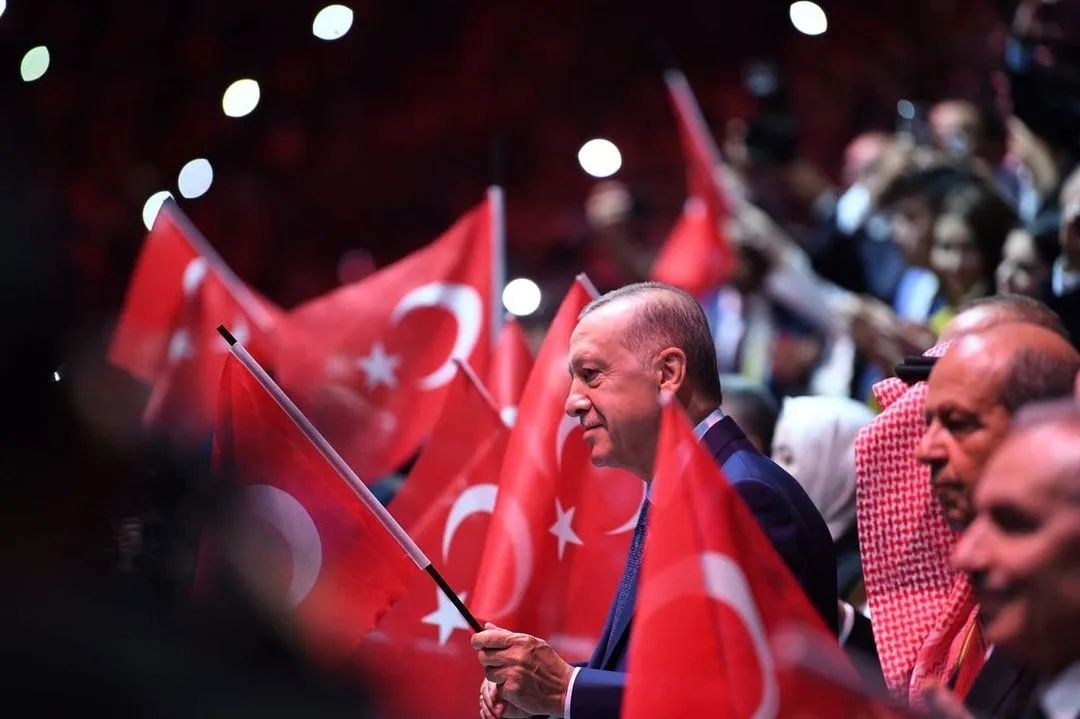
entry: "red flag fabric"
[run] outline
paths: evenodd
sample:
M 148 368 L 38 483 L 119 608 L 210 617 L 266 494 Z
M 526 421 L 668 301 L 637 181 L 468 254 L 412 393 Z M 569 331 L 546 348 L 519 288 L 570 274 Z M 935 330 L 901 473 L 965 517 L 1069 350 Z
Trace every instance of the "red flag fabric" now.
M 506 423 L 512 426 L 516 420 L 518 405 L 526 383 L 533 366 L 534 360 L 521 325 L 513 318 L 509 318 L 505 323 L 494 348 L 488 383 L 495 401 Z
M 623 719 L 669 716 L 754 717 L 800 716 L 800 696 L 783 690 L 769 638 L 776 632 L 796 627 L 823 638 L 824 660 L 831 658 L 840 666 L 847 664 L 843 654 L 745 504 L 695 437 L 682 409 L 672 400 L 663 408 L 649 521 L 629 653 L 627 687 L 623 707 Z
M 389 509 L 436 565 L 451 587 L 468 603 L 496 496 L 499 469 L 509 434 L 487 392 L 469 372 L 461 371 L 452 383 L 430 440 Z M 471 628 L 427 576 L 420 576 L 412 583 L 406 596 L 392 609 L 362 645 L 357 657 L 365 676 L 378 682 L 383 715 L 392 718 L 426 716 L 475 718 L 477 710 L 477 692 L 483 673 L 469 644 Z
M 213 554 L 227 554 L 245 577 L 253 580 L 263 599 L 277 606 L 291 607 L 302 641 L 318 659 L 334 664 L 347 658 L 383 613 L 404 593 L 407 583 L 420 573 L 410 558 L 350 487 L 248 370 L 230 354 L 222 372 L 214 454 L 217 468 L 240 484 L 238 520 L 226 538 L 215 538 Z
M 216 332 L 217 325 L 226 324 L 240 341 L 250 344 L 258 352 L 281 311 L 238 280 L 222 262 L 174 203 L 166 201 L 146 239 L 135 268 L 109 351 L 110 362 L 153 386 L 144 417 L 146 424 L 161 428 L 176 438 L 203 438 L 213 429 L 218 386 L 227 346 Z
M 726 282 L 734 268 L 736 257 L 730 241 L 722 228 L 729 214 L 729 203 L 719 173 L 722 166 L 722 160 L 685 76 L 679 71 L 668 71 L 665 78 L 677 122 L 686 165 L 688 197 L 682 215 L 663 245 L 651 270 L 652 279 L 676 285 L 694 294 L 702 294 Z
M 595 291 L 579 276 L 564 299 L 550 327 L 523 394 L 516 423 L 511 433 L 499 481 L 500 489 L 471 604 L 477 617 L 516 631 L 527 632 L 545 639 L 568 661 L 583 661 L 591 655 L 620 576 L 645 489 L 642 481 L 626 471 L 592 467 L 577 418 L 567 417 L 564 408 L 570 384 L 567 360 L 570 336 L 581 310 L 595 295 Z
M 487 200 L 466 214 L 435 242 L 372 275 L 298 307 L 280 320 L 275 337 L 274 364 L 280 384 L 362 478 L 371 481 L 403 464 L 418 448 L 432 427 L 451 380 L 454 373 L 454 358 L 466 360 L 482 376 L 487 376 L 491 347 L 489 319 L 492 296 L 492 209 Z

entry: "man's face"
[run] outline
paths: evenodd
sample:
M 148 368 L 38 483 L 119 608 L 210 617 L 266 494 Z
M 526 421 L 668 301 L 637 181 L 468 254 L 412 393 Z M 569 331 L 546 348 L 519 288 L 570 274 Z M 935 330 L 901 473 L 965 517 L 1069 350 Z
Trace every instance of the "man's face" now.
M 595 310 L 579 322 L 571 337 L 569 355 L 571 385 L 564 409 L 568 415 L 578 418 L 584 430 L 583 438 L 590 449 L 591 459 L 595 465 L 624 467 L 645 479 L 651 478 L 660 418 L 658 399 L 660 372 L 652 367 L 653 363 L 627 347 L 622 339 L 635 307 L 625 302 L 616 302 Z
M 991 460 L 974 494 L 976 514 L 971 526 L 965 531 L 953 551 L 953 564 L 972 577 L 988 642 L 1007 647 L 1042 668 L 1056 671 L 1062 662 L 1075 657 L 1080 644 L 1075 628 L 1080 625 L 1080 504 L 1076 496 L 1069 498 L 1062 488 L 1071 482 L 1076 492 L 1077 452 L 1071 451 L 1071 464 L 1059 456 L 1047 457 L 1046 447 L 1064 447 L 1067 442 L 1077 442 L 1076 434 L 1045 427 L 1026 432 L 1006 443 Z
M 973 515 L 971 492 L 988 458 L 1004 436 L 1008 428 L 1009 414 L 999 401 L 1001 384 L 1005 373 L 1003 364 L 993 351 L 978 352 L 981 340 L 972 336 L 941 358 L 931 373 L 925 407 L 926 431 L 917 449 L 917 459 L 930 467 L 932 492 L 941 506 L 948 524 L 958 530 L 967 526 Z

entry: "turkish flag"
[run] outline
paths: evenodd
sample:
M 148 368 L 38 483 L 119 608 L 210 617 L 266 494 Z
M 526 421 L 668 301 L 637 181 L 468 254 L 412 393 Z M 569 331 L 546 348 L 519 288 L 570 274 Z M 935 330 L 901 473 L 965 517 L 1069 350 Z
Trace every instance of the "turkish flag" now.
M 431 438 L 389 509 L 438 568 L 449 584 L 468 604 L 497 492 L 498 475 L 509 432 L 487 392 L 469 371 L 461 370 L 453 381 Z M 380 685 L 383 714 L 389 717 L 475 717 L 477 710 L 477 692 L 483 673 L 468 642 L 473 630 L 425 574 L 413 581 L 406 596 L 386 615 L 360 648 L 358 659 L 366 677 Z
M 644 482 L 626 471 L 592 467 L 577 418 L 567 417 L 564 408 L 570 384 L 568 360 L 569 339 L 581 310 L 596 294 L 581 277 L 575 281 L 552 322 L 522 396 L 517 421 L 512 430 L 499 481 L 499 493 L 471 604 L 477 616 L 508 628 L 546 638 L 567 661 L 585 660 L 591 654 L 622 571 L 630 540 L 644 494 Z
M 488 385 L 504 419 L 511 427 L 516 420 L 518 405 L 526 383 L 533 366 L 534 360 L 520 324 L 513 318 L 509 318 L 505 323 L 497 340 L 493 353 L 488 379 Z
M 373 480 L 403 464 L 417 450 L 430 431 L 455 371 L 454 358 L 466 360 L 483 377 L 488 371 L 491 348 L 489 321 L 492 300 L 493 211 L 487 200 L 464 215 L 449 230 L 431 244 L 372 275 L 298 307 L 280 320 L 275 335 L 274 365 L 280 384 L 363 479 Z
M 390 533 L 243 364 L 230 354 L 222 371 L 214 453 L 216 468 L 240 484 L 235 520 L 225 534 L 213 536 L 208 556 L 226 556 L 269 605 L 292 610 L 300 639 L 317 658 L 333 664 L 348 657 L 379 618 L 403 594 L 409 581 L 421 573 Z
M 660 250 L 651 271 L 652 279 L 679 286 L 694 294 L 702 294 L 726 282 L 734 270 L 736 254 L 722 227 L 729 215 L 729 204 L 721 175 L 722 159 L 687 80 L 681 72 L 671 70 L 664 75 L 676 118 L 686 166 L 688 195 L 682 215 Z
M 800 716 L 801 696 L 784 690 L 769 639 L 775 632 L 795 627 L 821 638 L 822 659 L 845 667 L 847 663 L 836 642 L 761 529 L 748 508 L 695 437 L 682 409 L 671 399 L 663 409 L 648 527 L 629 651 L 628 677 L 622 717 L 630 719 L 661 716 L 767 717 Z
M 245 285 L 229 270 L 175 204 L 168 200 L 160 211 L 140 253 L 110 347 L 109 361 L 153 386 L 144 417 L 145 424 L 161 428 L 175 438 L 200 439 L 211 433 L 216 409 L 216 395 L 227 346 L 215 330 L 218 325 L 227 324 L 237 338 L 259 351 L 280 312 L 277 307 Z

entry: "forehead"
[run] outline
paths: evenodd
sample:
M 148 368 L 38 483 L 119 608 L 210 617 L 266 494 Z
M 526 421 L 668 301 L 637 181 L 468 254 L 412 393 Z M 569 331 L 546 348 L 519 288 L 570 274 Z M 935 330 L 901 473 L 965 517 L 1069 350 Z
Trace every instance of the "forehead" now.
M 633 316 L 634 307 L 624 302 L 616 301 L 593 310 L 579 321 L 570 337 L 570 361 L 584 354 L 593 354 L 598 353 L 607 354 L 624 348 L 624 339 L 628 325 Z
M 956 215 L 948 214 L 939 218 L 935 226 L 935 237 L 942 240 L 955 241 L 972 241 L 973 239 L 968 228 L 962 219 Z
M 1068 484 L 1078 485 L 1077 474 L 1080 470 L 1080 453 L 1074 448 L 1066 449 L 1068 442 L 1076 442 L 1075 432 L 1071 437 L 1051 426 L 1015 433 L 1004 442 L 998 451 L 993 454 L 975 491 L 977 501 L 984 505 L 992 502 L 1011 501 L 1033 507 L 1043 504 L 1050 506 L 1071 504 L 1057 501 Z M 1057 447 L 1056 451 L 1047 451 L 1047 447 Z M 1043 457 L 1041 461 L 1032 461 L 1036 457 Z
M 963 339 L 936 363 L 929 377 L 926 407 L 930 412 L 945 404 L 951 404 L 977 411 L 988 409 L 996 404 L 1005 367 L 1001 363 L 1000 352 L 996 352 L 978 337 L 970 336 Z

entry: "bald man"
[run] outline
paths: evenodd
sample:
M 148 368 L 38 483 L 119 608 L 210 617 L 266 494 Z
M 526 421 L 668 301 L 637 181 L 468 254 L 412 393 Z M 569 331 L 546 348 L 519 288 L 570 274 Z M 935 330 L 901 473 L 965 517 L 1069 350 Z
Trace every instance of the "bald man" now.
M 1064 397 L 1071 394 L 1080 364 L 1080 355 L 1063 337 L 1045 328 L 1026 324 L 1004 324 L 963 337 L 937 362 L 930 375 L 924 412 L 927 428 L 917 450 L 917 459 L 930 468 L 932 490 L 950 527 L 959 531 L 969 524 L 973 515 L 971 492 L 991 453 L 1005 436 L 1011 416 L 1023 405 L 1034 401 Z
M 953 564 L 970 576 L 980 607 L 980 616 L 987 638 L 1000 651 L 1010 651 L 1033 671 L 1038 687 L 1030 700 L 996 713 L 1001 716 L 1080 718 L 1080 580 L 1080 432 L 1080 407 L 1072 400 L 1030 406 L 1019 413 L 1007 437 L 988 462 L 974 492 L 974 517 L 953 551 Z M 928 698 L 937 715 L 956 718 L 970 716 L 942 691 L 933 689 Z

